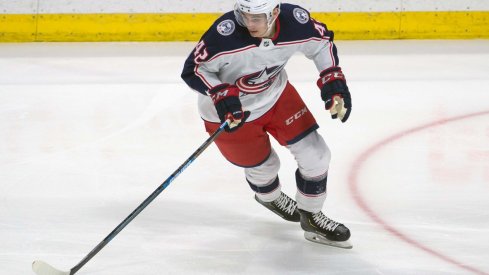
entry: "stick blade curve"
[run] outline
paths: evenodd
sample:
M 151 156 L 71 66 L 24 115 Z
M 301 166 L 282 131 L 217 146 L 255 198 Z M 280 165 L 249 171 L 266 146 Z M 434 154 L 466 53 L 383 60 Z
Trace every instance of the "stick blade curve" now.
M 59 270 L 50 265 L 43 261 L 37 260 L 32 263 L 32 270 L 38 275 L 70 275 L 70 272 L 62 271 Z

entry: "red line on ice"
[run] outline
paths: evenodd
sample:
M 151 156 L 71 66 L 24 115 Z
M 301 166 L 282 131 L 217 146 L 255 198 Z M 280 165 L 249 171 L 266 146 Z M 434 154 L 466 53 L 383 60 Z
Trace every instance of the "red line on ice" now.
M 354 200 L 361 209 L 373 220 L 380 225 L 387 231 L 408 244 L 421 250 L 431 255 L 456 266 L 465 270 L 478 274 L 489 274 L 481 270 L 458 261 L 454 259 L 420 243 L 399 231 L 393 226 L 384 221 L 368 204 L 362 196 L 358 189 L 359 183 L 358 176 L 360 171 L 369 158 L 383 147 L 404 137 L 430 128 L 439 126 L 461 120 L 473 118 L 478 116 L 489 115 L 489 110 L 475 113 L 468 114 L 436 121 L 430 123 L 406 130 L 386 138 L 373 145 L 363 152 L 359 156 L 354 162 L 348 177 L 349 188 Z

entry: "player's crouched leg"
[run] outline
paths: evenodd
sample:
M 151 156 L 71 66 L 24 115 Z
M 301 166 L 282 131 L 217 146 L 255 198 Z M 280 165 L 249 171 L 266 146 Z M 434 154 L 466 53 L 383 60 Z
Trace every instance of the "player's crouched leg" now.
M 245 168 L 245 174 L 246 178 L 252 189 L 260 200 L 267 202 L 273 201 L 279 197 L 281 190 L 278 178 L 278 173 L 280 166 L 280 161 L 276 152 L 272 148 L 269 156 L 264 162 L 257 166 Z
M 297 203 L 281 191 L 281 187 L 278 173 L 280 166 L 280 161 L 276 152 L 272 149 L 269 158 L 263 163 L 255 167 L 246 168 L 245 171 L 246 178 L 251 188 L 255 193 L 255 200 L 284 219 L 290 221 L 296 222 L 300 221 L 300 215 L 297 209 Z
M 313 132 L 300 141 L 293 145 L 289 146 L 289 148 L 296 158 L 299 167 L 295 173 L 297 188 L 297 193 L 296 197 L 300 214 L 300 221 L 302 229 L 304 230 L 306 239 L 315 242 L 345 248 L 352 248 L 351 244 L 347 242 L 350 237 L 350 231 L 346 226 L 327 217 L 321 210 L 326 198 L 327 184 L 327 173 L 331 156 L 330 151 L 322 138 L 317 132 Z
M 318 131 L 314 131 L 296 143 L 287 146 L 296 159 L 299 168 L 296 173 L 296 179 L 303 179 L 303 181 L 297 181 L 298 190 L 297 191 L 296 198 L 299 208 L 304 210 L 317 212 L 320 211 L 326 198 L 326 193 L 327 173 L 331 157 L 331 153 L 323 138 L 319 135 Z

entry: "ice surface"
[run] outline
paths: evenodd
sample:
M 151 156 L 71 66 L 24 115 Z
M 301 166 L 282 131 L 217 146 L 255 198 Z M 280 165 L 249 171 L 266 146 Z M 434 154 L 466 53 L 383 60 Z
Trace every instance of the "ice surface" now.
M 429 274 L 489 274 L 489 40 L 448 41 L 337 41 L 339 54 L 353 97 L 353 113 L 346 125 L 331 119 L 323 109 L 315 83 L 317 72 L 312 62 L 299 55 L 292 58 L 286 68 L 290 78 L 318 120 L 320 129 L 333 153 L 328 184 L 328 198 L 323 210 L 331 217 L 348 225 L 352 232 L 352 250 L 322 246 L 305 240 L 299 225 L 285 222 L 255 202 L 241 169 L 228 164 L 214 145 L 210 147 L 139 216 L 81 270 L 79 274 Z M 32 274 L 31 261 L 41 259 L 62 270 L 68 270 L 76 264 L 183 162 L 207 137 L 196 110 L 196 96 L 179 78 L 182 66 L 194 43 L 27 43 L 0 45 L 0 274 Z M 280 175 L 284 191 L 293 197 L 295 162 L 287 150 L 273 143 L 282 160 Z

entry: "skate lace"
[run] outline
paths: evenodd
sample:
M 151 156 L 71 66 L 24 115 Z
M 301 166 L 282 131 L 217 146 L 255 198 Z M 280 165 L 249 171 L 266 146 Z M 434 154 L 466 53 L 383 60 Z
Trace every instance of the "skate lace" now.
M 319 212 L 314 214 L 313 213 L 313 218 L 316 223 L 322 228 L 326 230 L 330 231 L 334 232 L 333 231 L 341 224 L 331 219 L 326 216 L 321 212 Z
M 283 194 L 281 194 L 279 198 L 275 201 L 274 200 L 274 204 L 282 210 L 291 215 L 293 215 L 294 212 L 297 206 L 297 205 L 294 200 L 293 200 L 289 197 Z

